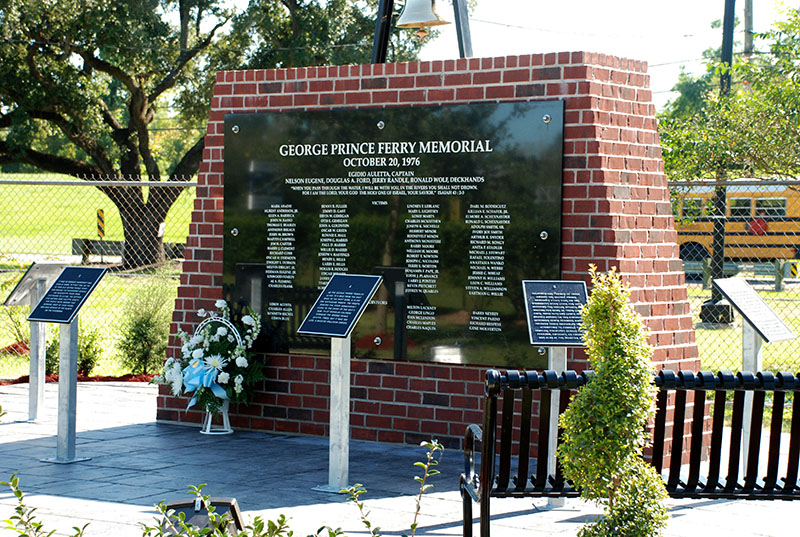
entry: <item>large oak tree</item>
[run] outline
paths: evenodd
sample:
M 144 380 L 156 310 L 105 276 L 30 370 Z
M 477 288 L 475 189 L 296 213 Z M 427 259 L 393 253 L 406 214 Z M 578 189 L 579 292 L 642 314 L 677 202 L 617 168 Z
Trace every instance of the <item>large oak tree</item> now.
M 89 180 L 138 182 L 160 181 L 175 185 L 166 188 L 108 185 L 98 186 L 120 210 L 125 238 L 124 269 L 157 264 L 163 260 L 163 249 L 158 230 L 171 206 L 199 168 L 204 143 L 201 126 L 206 120 L 215 70 L 248 67 L 262 68 L 369 62 L 377 1 L 315 0 L 254 0 L 237 14 L 226 8 L 231 2 L 207 0 L 0 0 L 0 165 L 15 163 Z M 153 120 L 173 107 L 185 127 L 196 127 L 181 134 L 184 146 L 171 160 L 156 153 L 153 129 Z M 389 56 L 395 60 L 413 59 L 420 48 L 407 31 L 394 33 Z M 64 142 L 54 147 L 53 134 Z

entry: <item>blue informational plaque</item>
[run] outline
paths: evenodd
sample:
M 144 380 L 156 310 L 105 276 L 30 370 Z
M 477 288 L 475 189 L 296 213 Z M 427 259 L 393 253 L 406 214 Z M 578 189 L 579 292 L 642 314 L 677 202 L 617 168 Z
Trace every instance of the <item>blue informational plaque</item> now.
M 380 284 L 382 280 L 382 276 L 346 274 L 334 274 L 329 281 L 297 331 L 298 334 L 345 338 L 350 334 Z
M 36 306 L 28 317 L 28 321 L 61 323 L 66 324 L 71 323 L 86 300 L 95 288 L 107 270 L 106 268 L 94 267 L 65 267 Z
M 587 292 L 585 283 L 580 281 L 534 280 L 524 280 L 522 283 L 531 345 L 547 347 L 570 346 L 584 346 L 581 328 L 581 309 L 587 302 Z

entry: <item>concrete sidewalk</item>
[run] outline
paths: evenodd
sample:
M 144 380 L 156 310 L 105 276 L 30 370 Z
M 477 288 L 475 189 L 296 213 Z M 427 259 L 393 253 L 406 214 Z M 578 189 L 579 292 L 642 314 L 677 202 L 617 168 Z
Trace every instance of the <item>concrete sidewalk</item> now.
M 92 459 L 64 466 L 39 461 L 56 455 L 56 384 L 47 384 L 44 418 L 37 423 L 27 423 L 27 385 L 0 386 L 0 404 L 8 413 L 0 424 L 0 481 L 17 472 L 27 505 L 37 508 L 36 517 L 59 535 L 70 534 L 70 528 L 88 523 L 87 536 L 141 537 L 140 522 L 151 523 L 156 515 L 154 503 L 187 498 L 188 486 L 206 483 L 205 493 L 236 498 L 247 522 L 256 516 L 273 520 L 284 513 L 297 537 L 314 534 L 320 526 L 340 527 L 349 536 L 368 535 L 357 510 L 344 496 L 312 491 L 312 487 L 327 483 L 327 439 L 240 431 L 228 436 L 202 436 L 196 428 L 155 423 L 156 387 L 138 383 L 80 383 L 78 388 L 76 456 Z M 413 518 L 417 488 L 415 461 L 425 459 L 423 448 L 352 441 L 350 451 L 350 482 L 363 483 L 369 492 L 363 496 L 372 520 L 386 536 L 406 534 Z M 798 507 L 790 502 L 704 501 L 672 501 L 668 537 L 720 535 L 741 536 L 776 536 L 797 533 L 792 522 Z M 578 500 L 568 500 L 564 508 L 547 509 L 545 500 L 508 499 L 492 501 L 493 536 L 570 536 L 601 511 Z M 446 450 L 431 492 L 424 497 L 417 535 L 461 536 L 461 505 L 457 481 L 463 465 L 462 453 Z M 0 521 L 11 517 L 16 501 L 8 488 L 0 488 Z

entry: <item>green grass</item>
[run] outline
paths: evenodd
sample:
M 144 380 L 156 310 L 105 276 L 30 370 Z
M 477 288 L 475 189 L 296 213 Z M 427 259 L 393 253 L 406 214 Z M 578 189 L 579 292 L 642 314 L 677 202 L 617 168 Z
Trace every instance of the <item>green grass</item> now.
M 36 185 L 0 184 L 0 252 L 9 253 L 61 255 L 71 255 L 71 238 L 97 239 L 96 211 L 101 208 L 105 214 L 105 240 L 114 241 L 123 240 L 122 225 L 118 210 L 107 196 L 93 186 L 61 186 L 57 183 L 76 179 L 60 175 L 44 174 L 24 175 L 20 178 L 28 180 L 47 180 L 55 183 L 51 185 Z M 195 196 L 194 187 L 183 192 L 167 214 L 164 242 L 185 242 L 188 233 Z M 14 174 L 0 174 L 0 179 L 18 179 Z

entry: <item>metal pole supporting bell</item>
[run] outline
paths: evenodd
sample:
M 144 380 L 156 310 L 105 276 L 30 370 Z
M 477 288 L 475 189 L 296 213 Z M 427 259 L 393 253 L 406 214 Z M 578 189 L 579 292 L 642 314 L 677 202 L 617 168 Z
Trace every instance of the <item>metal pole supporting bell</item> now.
M 397 27 L 422 27 L 435 26 L 449 24 L 449 22 L 440 17 L 436 11 L 435 0 L 407 0 L 399 17 L 396 24 Z

